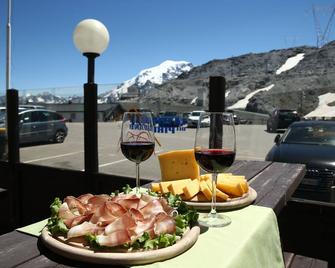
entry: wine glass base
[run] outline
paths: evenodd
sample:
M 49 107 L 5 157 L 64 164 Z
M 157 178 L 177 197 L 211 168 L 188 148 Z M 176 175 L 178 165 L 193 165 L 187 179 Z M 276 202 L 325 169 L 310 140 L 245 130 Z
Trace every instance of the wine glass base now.
M 224 215 L 215 214 L 209 213 L 210 214 L 200 217 L 198 221 L 200 225 L 207 227 L 223 227 L 228 225 L 231 223 L 231 219 L 228 216 Z

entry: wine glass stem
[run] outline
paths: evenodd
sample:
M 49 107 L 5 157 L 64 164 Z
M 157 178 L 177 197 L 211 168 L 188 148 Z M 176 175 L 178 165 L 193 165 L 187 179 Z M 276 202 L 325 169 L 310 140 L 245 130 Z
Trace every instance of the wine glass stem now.
M 140 174 L 139 163 L 136 163 L 136 193 L 139 194 L 140 192 Z
M 216 191 L 217 177 L 217 173 L 213 173 L 215 174 L 212 174 L 212 195 L 211 210 L 210 215 L 211 213 L 211 217 L 215 217 L 216 215 Z

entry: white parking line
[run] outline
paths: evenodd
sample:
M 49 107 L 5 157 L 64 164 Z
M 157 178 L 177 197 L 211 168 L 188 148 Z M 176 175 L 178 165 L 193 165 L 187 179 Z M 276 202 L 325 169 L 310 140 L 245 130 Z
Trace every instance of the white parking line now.
M 62 157 L 76 154 L 85 152 L 83 151 L 77 151 L 79 152 L 75 152 L 59 155 L 53 156 L 41 158 L 32 160 L 25 161 L 22 163 L 29 163 L 36 162 L 40 161 L 47 160 L 55 158 L 59 158 Z
M 130 161 L 127 159 L 122 159 L 120 160 L 114 161 L 112 162 L 99 165 L 99 167 L 105 167 L 106 166 L 115 164 L 126 161 Z

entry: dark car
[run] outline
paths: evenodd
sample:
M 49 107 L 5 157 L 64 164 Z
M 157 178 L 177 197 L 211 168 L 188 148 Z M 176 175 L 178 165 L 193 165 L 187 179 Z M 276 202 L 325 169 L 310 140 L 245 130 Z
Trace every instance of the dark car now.
M 56 112 L 43 109 L 27 109 L 19 111 L 19 126 L 20 144 L 28 143 L 43 142 L 52 141 L 56 143 L 60 143 L 64 142 L 66 135 L 67 137 L 68 130 L 65 123 L 65 119 L 63 116 Z M 6 115 L 5 110 L 0 112 L 0 127 L 5 127 L 5 121 Z
M 165 113 L 160 113 L 157 119 L 155 120 L 160 127 L 179 127 L 183 125 L 183 119 L 181 115 L 180 115 L 176 112 L 163 112 Z
M 332 200 L 332 188 L 335 184 L 335 122 L 329 121 L 300 121 L 292 124 L 282 136 L 277 135 L 275 139 L 275 144 L 266 156 L 266 160 L 269 161 L 306 164 L 307 171 L 305 176 L 294 195 L 298 197 L 328 202 Z
M 267 131 L 270 132 L 277 132 L 277 130 L 280 130 L 287 129 L 290 125 L 291 124 L 296 121 L 300 121 L 300 117 L 297 112 L 296 110 L 284 109 L 275 109 L 270 115 L 267 121 Z

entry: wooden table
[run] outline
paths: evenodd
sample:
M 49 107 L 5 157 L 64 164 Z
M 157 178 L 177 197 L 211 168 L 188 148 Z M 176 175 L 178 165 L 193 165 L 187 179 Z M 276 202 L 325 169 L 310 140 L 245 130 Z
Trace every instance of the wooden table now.
M 238 175 L 245 175 L 251 186 L 257 191 L 258 195 L 254 204 L 257 205 L 272 208 L 277 216 L 290 198 L 301 181 L 305 174 L 305 165 L 297 164 L 290 164 L 273 162 L 257 161 L 238 161 L 230 168 L 229 172 Z M 13 231 L 4 235 L 0 236 L 0 267 L 32 267 L 36 268 L 41 267 L 90 267 L 91 265 L 70 260 L 57 255 L 45 248 L 38 238 L 15 231 Z M 93 267 L 99 267 L 97 264 Z

